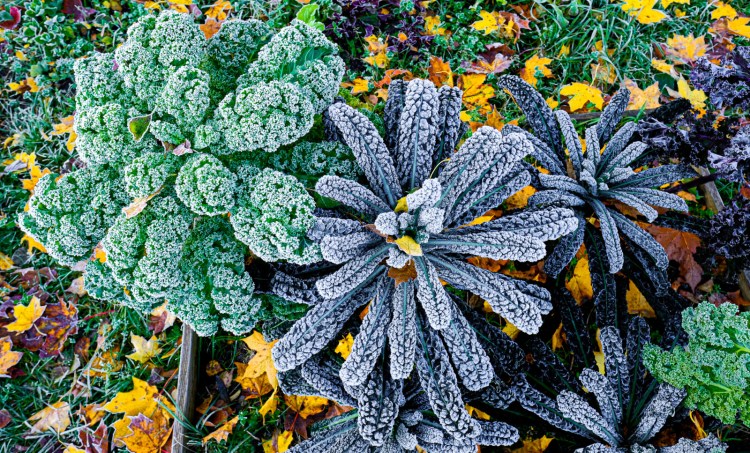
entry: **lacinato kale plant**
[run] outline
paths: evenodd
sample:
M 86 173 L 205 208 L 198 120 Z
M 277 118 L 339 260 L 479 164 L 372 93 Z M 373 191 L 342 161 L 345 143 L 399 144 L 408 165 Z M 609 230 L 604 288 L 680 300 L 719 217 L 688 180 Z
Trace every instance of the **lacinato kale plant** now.
M 695 408 L 728 424 L 736 423 L 738 417 L 746 426 L 750 426 L 750 400 L 747 395 L 750 388 L 750 312 L 738 312 L 738 306 L 728 302 L 717 307 L 707 301 L 683 311 L 683 326 L 689 337 L 688 346 L 665 352 L 654 346 L 644 350 L 644 364 L 657 379 L 687 391 L 685 406 Z
M 649 443 L 663 427 L 685 396 L 685 391 L 665 383 L 659 384 L 646 375 L 642 360 L 645 348 L 649 345 L 650 329 L 643 318 L 638 317 L 631 320 L 625 340 L 621 339 L 619 330 L 611 326 L 601 329 L 600 337 L 604 359 L 604 374 L 595 368 L 584 368 L 578 377 L 579 383 L 552 352 L 537 338 L 533 357 L 546 372 L 529 375 L 535 379 L 547 377 L 553 378 L 544 383 L 553 390 L 554 398 L 537 389 L 525 379 L 518 380 L 515 389 L 518 402 L 527 410 L 537 415 L 559 430 L 588 439 L 592 444 L 586 447 L 577 449 L 576 452 L 644 452 L 679 453 L 687 452 L 706 453 L 723 452 L 727 448 L 713 434 L 699 441 L 682 438 L 674 446 L 657 448 Z M 590 404 L 591 399 L 596 401 L 597 409 Z
M 532 157 L 549 172 L 538 174 L 538 184 L 541 190 L 528 200 L 533 207 L 564 206 L 575 210 L 579 227 L 560 241 L 545 263 L 545 272 L 556 277 L 576 254 L 584 240 L 584 227 L 590 217 L 598 221 L 609 272 L 614 274 L 622 269 L 625 262 L 622 243 L 626 244 L 643 268 L 655 271 L 665 271 L 669 261 L 666 253 L 660 244 L 632 220 L 618 210 L 615 202 L 637 210 L 649 223 L 658 217 L 658 212 L 653 206 L 687 212 L 686 202 L 676 195 L 657 189 L 662 185 L 694 176 L 695 172 L 686 165 L 663 165 L 636 172 L 629 165 L 646 151 L 647 147 L 643 142 L 630 142 L 637 125 L 630 122 L 617 129 L 629 100 L 630 93 L 624 88 L 613 96 L 596 125 L 585 130 L 585 154 L 582 142 L 569 115 L 563 111 L 553 112 L 547 105 L 542 96 L 523 80 L 513 76 L 500 77 L 498 84 L 509 91 L 526 115 L 526 119 L 537 136 L 525 133 L 533 145 Z M 524 131 L 509 125 L 511 131 Z
M 170 309 L 202 335 L 213 335 L 219 326 L 237 335 L 251 330 L 260 315 L 260 300 L 253 296 L 254 283 L 245 266 L 253 260 L 305 263 L 321 260 L 319 248 L 306 235 L 315 222 L 313 198 L 295 177 L 265 167 L 253 155 L 270 153 L 293 144 L 312 128 L 315 113 L 321 113 L 337 93 L 344 69 L 336 47 L 319 31 L 298 20 L 274 34 L 265 23 L 255 20 L 229 20 L 207 40 L 192 15 L 166 11 L 157 16 L 144 16 L 128 29 L 128 39 L 113 54 L 94 54 L 75 63 L 77 154 L 86 167 L 63 175 L 49 174 L 40 180 L 25 212 L 18 218 L 21 228 L 44 245 L 52 256 L 64 265 L 86 267 L 85 286 L 97 297 L 115 300 L 143 311 L 167 299 Z
M 288 394 L 317 396 L 327 398 L 356 408 L 340 416 L 312 425 L 311 438 L 288 450 L 295 453 L 342 452 L 413 452 L 417 445 L 429 452 L 462 453 L 475 453 L 478 444 L 489 446 L 505 446 L 514 444 L 519 438 L 517 430 L 508 424 L 497 421 L 476 421 L 483 433 L 473 439 L 458 439 L 449 434 L 440 424 L 433 411 L 427 394 L 417 385 L 419 381 L 415 379 L 399 380 L 387 382 L 372 381 L 365 385 L 347 385 L 340 377 L 340 363 L 322 352 L 306 362 L 300 369 L 280 374 L 280 384 L 283 391 Z M 376 400 L 362 398 L 362 394 L 371 392 L 379 385 L 387 385 L 386 390 L 394 394 L 393 405 L 382 411 Z M 385 426 L 373 425 L 372 421 L 384 416 L 393 416 L 394 421 L 384 420 Z
M 411 375 L 414 368 L 441 427 L 460 443 L 480 436 L 481 427 L 465 410 L 458 382 L 474 392 L 485 388 L 495 376 L 487 354 L 443 283 L 481 296 L 497 312 L 526 333 L 537 333 L 543 316 L 552 309 L 549 292 L 544 288 L 473 266 L 465 261 L 472 256 L 535 262 L 546 255 L 545 242 L 572 232 L 578 225 L 574 212 L 564 207 L 522 211 L 473 226 L 470 222 L 531 182 L 525 157 L 533 151 L 532 143 L 521 133 L 501 133 L 490 127 L 480 128 L 454 153 L 464 130 L 459 117 L 462 91 L 447 86 L 436 89 L 428 80 L 392 83 L 384 117 L 386 135 L 383 140 L 367 117 L 343 103 L 334 103 L 327 112 L 336 134 L 351 148 L 369 184 L 324 175 L 315 186 L 318 193 L 342 204 L 332 211 L 318 213 L 309 236 L 318 242 L 327 266 L 304 270 L 294 275 L 278 272 L 271 283 L 274 291 L 282 297 L 311 305 L 311 309 L 273 348 L 273 358 L 278 370 L 292 370 L 302 365 L 334 339 L 348 319 L 362 306 L 371 302 L 351 351 L 339 374 L 345 385 L 368 389 L 357 395 L 358 407 L 375 406 L 364 421 L 360 412 L 360 427 L 364 423 L 388 434 L 393 429 L 399 405 L 397 392 L 390 391 Z

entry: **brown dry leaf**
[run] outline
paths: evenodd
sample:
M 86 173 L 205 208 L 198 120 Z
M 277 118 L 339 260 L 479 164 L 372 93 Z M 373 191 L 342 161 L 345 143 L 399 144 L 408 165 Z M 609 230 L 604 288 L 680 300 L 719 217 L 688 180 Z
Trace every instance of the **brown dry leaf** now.
M 450 65 L 439 57 L 435 56 L 431 56 L 428 70 L 429 80 L 437 87 L 444 86 L 442 85 L 454 86 L 453 75 Z
M 235 417 L 228 421 L 216 430 L 203 438 L 201 443 L 205 446 L 210 440 L 214 440 L 218 443 L 222 443 L 227 441 L 228 437 L 232 432 L 239 420 L 239 416 L 235 416 Z
M 132 201 L 130 205 L 122 209 L 123 212 L 128 219 L 134 217 L 144 210 L 150 200 L 160 193 L 161 187 L 157 191 L 145 197 L 136 198 Z
M 591 299 L 593 296 L 593 291 L 589 267 L 588 258 L 585 257 L 578 260 L 574 269 L 572 277 L 565 284 L 566 288 L 569 290 L 576 301 L 580 305 L 585 300 Z
M 395 286 L 399 286 L 401 284 L 417 278 L 417 274 L 414 262 L 413 260 L 409 260 L 405 266 L 401 268 L 390 267 L 387 274 L 390 277 L 395 281 Z
M 206 374 L 211 377 L 212 377 L 224 371 L 221 365 L 218 361 L 212 359 L 206 367 Z
M 628 311 L 629 314 L 640 316 L 647 318 L 655 318 L 656 316 L 654 309 L 653 309 L 634 283 L 630 280 L 629 287 L 626 293 L 626 299 Z
M 670 260 L 678 262 L 679 266 L 680 275 L 690 286 L 693 292 L 701 280 L 703 275 L 703 269 L 694 258 L 694 256 L 701 241 L 699 237 L 691 233 L 654 225 L 644 225 L 646 228 L 664 248 Z
M 15 306 L 13 310 L 15 321 L 5 326 L 5 329 L 10 332 L 24 332 L 31 328 L 36 321 L 41 317 L 45 310 L 44 306 L 40 305 L 40 301 L 36 296 L 32 296 L 30 302 L 25 306 L 20 304 Z
M 204 23 L 198 26 L 203 33 L 206 39 L 209 39 L 215 35 L 220 30 L 222 23 L 213 18 L 207 17 Z
M 73 280 L 70 285 L 65 291 L 76 295 L 82 297 L 87 294 L 87 293 L 84 287 L 84 277 L 82 276 Z
M 30 430 L 33 432 L 43 432 L 48 430 L 52 430 L 59 434 L 63 432 L 70 424 L 70 405 L 66 402 L 60 401 L 51 405 L 31 416 L 27 421 L 37 421 Z
M 150 314 L 149 325 L 149 329 L 152 330 L 155 335 L 157 335 L 164 331 L 173 325 L 176 320 L 176 316 L 167 309 L 167 302 L 153 309 Z
M 24 353 L 11 350 L 13 345 L 10 337 L 7 336 L 0 339 L 0 377 L 9 377 L 8 373 L 9 369 L 17 364 L 21 359 Z
M 249 369 L 248 365 L 240 362 L 235 362 L 237 369 L 237 375 L 234 380 L 239 383 L 244 390 L 249 392 L 245 398 L 257 398 L 274 390 L 274 388 L 270 383 L 266 374 L 256 375 L 255 371 L 248 371 Z
M 12 417 L 8 411 L 4 409 L 0 409 L 0 429 L 4 428 L 5 427 L 12 421 Z

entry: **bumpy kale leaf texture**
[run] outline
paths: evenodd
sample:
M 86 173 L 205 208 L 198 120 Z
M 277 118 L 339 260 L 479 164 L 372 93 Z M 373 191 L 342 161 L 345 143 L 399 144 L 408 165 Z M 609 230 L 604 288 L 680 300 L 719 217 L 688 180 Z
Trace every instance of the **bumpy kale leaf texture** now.
M 519 379 L 515 387 L 516 397 L 521 406 L 540 417 L 558 429 L 591 440 L 593 444 L 575 451 L 584 453 L 597 452 L 625 453 L 637 451 L 670 453 L 681 452 L 712 453 L 725 451 L 727 447 L 712 435 L 700 441 L 681 439 L 675 446 L 656 448 L 648 443 L 661 430 L 685 396 L 685 391 L 664 383 L 657 385 L 651 378 L 646 376 L 642 360 L 645 348 L 649 345 L 650 329 L 643 318 L 638 317 L 631 320 L 626 338 L 622 341 L 619 331 L 612 326 L 601 329 L 600 337 L 604 359 L 604 375 L 597 368 L 585 368 L 576 381 L 559 360 L 543 343 L 537 340 L 532 349 L 535 358 L 546 371 L 534 377 L 556 377 L 550 381 L 554 397 L 535 388 L 525 379 Z M 595 400 L 598 410 L 592 404 Z
M 51 174 L 41 179 L 19 224 L 65 266 L 86 266 L 85 285 L 97 297 L 115 300 L 142 311 L 167 299 L 171 309 L 203 336 L 215 333 L 219 326 L 238 335 L 251 329 L 262 312 L 260 300 L 253 296 L 254 284 L 246 266 L 252 260 L 304 263 L 321 260 L 319 246 L 307 238 L 307 231 L 315 224 L 314 200 L 295 177 L 269 168 L 255 154 L 268 155 L 282 147 L 288 148 L 312 128 L 315 113 L 321 113 L 336 94 L 344 69 L 336 48 L 321 32 L 297 20 L 275 34 L 265 23 L 254 20 L 227 20 L 216 35 L 207 40 L 192 15 L 169 11 L 140 18 L 128 31 L 127 41 L 112 54 L 94 54 L 75 63 L 77 153 L 86 167 L 63 175 Z M 293 160 L 298 158 L 293 149 L 284 153 Z M 97 246 L 101 251 L 91 260 L 92 253 Z
M 722 109 L 736 107 L 746 111 L 750 106 L 750 46 L 740 47 L 736 48 L 723 57 L 720 65 L 714 64 L 706 57 L 700 58 L 691 72 L 690 78 L 694 85 L 707 93 L 712 104 L 716 107 Z
M 549 293 L 539 286 L 474 267 L 465 261 L 472 256 L 535 262 L 545 256 L 545 242 L 570 233 L 579 224 L 572 210 L 565 208 L 521 211 L 477 226 L 468 223 L 502 201 L 529 183 L 531 178 L 523 158 L 533 151 L 532 143 L 521 133 L 501 133 L 491 127 L 480 128 L 454 153 L 465 128 L 459 119 L 462 92 L 449 86 L 436 89 L 429 81 L 393 82 L 385 111 L 386 138 L 380 138 L 374 125 L 361 113 L 342 103 L 334 103 L 326 112 L 338 136 L 351 148 L 367 180 L 368 185 L 334 176 L 321 177 L 316 186 L 317 193 L 341 203 L 338 209 L 319 213 L 309 236 L 318 242 L 329 269 L 309 273 L 309 279 L 278 272 L 271 283 L 278 295 L 311 305 L 310 311 L 274 346 L 273 357 L 278 370 L 292 370 L 302 365 L 322 349 L 342 330 L 342 326 L 359 308 L 371 302 L 349 356 L 338 373 L 345 385 L 366 388 L 357 397 L 358 407 L 376 406 L 371 412 L 360 412 L 359 426 L 371 426 L 383 436 L 393 428 L 400 403 L 396 388 L 415 371 L 442 429 L 460 443 L 481 436 L 481 426 L 465 410 L 458 382 L 475 392 L 489 385 L 494 375 L 487 353 L 442 281 L 485 298 L 493 309 L 526 333 L 535 333 L 552 307 Z
M 647 347 L 644 352 L 644 364 L 657 379 L 687 391 L 685 405 L 713 416 L 728 424 L 735 423 L 738 416 L 745 425 L 750 426 L 750 401 L 747 396 L 750 385 L 750 313 L 745 312 L 739 313 L 736 305 L 727 302 L 719 307 L 705 301 L 694 308 L 688 308 L 683 314 L 683 326 L 689 337 L 688 345 L 684 348 L 676 348 L 671 351 L 663 351 L 656 347 Z
M 597 124 L 586 129 L 585 134 L 586 153 L 569 114 L 563 111 L 552 112 L 541 95 L 521 79 L 513 76 L 503 76 L 498 83 L 509 91 L 526 115 L 527 120 L 536 135 L 525 132 L 526 136 L 533 144 L 532 156 L 549 172 L 538 174 L 538 184 L 541 190 L 529 199 L 531 206 L 564 206 L 575 210 L 579 225 L 576 230 L 561 240 L 545 263 L 545 272 L 556 277 L 575 255 L 584 240 L 584 226 L 590 216 L 599 221 L 599 233 L 603 240 L 609 272 L 615 273 L 622 269 L 625 262 L 621 237 L 644 267 L 666 270 L 669 260 L 662 246 L 632 220 L 621 213 L 612 203 L 616 202 L 636 210 L 649 222 L 655 220 L 659 213 L 653 206 L 687 212 L 687 206 L 681 197 L 657 189 L 664 184 L 695 176 L 695 172 L 687 166 L 675 165 L 663 165 L 636 172 L 629 165 L 646 151 L 647 146 L 641 142 L 630 142 L 637 127 L 635 123 L 627 123 L 616 130 L 629 100 L 629 92 L 624 88 L 614 95 L 602 114 Z M 520 129 L 510 126 L 512 131 L 523 133 Z

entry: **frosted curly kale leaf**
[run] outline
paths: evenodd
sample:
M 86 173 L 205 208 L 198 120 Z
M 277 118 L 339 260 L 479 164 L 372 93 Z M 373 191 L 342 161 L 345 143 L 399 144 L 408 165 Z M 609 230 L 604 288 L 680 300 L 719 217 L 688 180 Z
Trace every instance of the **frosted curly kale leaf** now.
M 332 266 L 306 278 L 277 275 L 272 283 L 274 292 L 314 306 L 274 347 L 273 356 L 278 369 L 287 370 L 300 366 L 332 340 L 354 311 L 350 303 L 374 285 L 378 288 L 354 342 L 352 352 L 340 370 L 345 385 L 358 385 L 387 377 L 399 382 L 409 377 L 415 368 L 428 400 L 444 430 L 460 443 L 480 435 L 479 425 L 467 415 L 458 383 L 475 392 L 486 388 L 494 378 L 493 362 L 462 312 L 442 283 L 473 292 L 489 301 L 490 306 L 525 332 L 535 333 L 552 307 L 549 293 L 541 287 L 477 268 L 465 261 L 470 256 L 527 261 L 541 260 L 545 253 L 545 241 L 557 239 L 577 229 L 579 222 L 572 210 L 564 208 L 525 211 L 477 226 L 465 225 L 529 183 L 530 177 L 523 159 L 534 149 L 524 134 L 503 134 L 489 127 L 481 128 L 454 153 L 462 128 L 458 115 L 461 93 L 454 89 L 436 89 L 429 81 L 417 80 L 405 84 L 397 82 L 386 106 L 386 137 L 382 140 L 375 126 L 365 115 L 343 103 L 335 103 L 326 111 L 331 130 L 350 148 L 363 171 L 367 184 L 334 176 L 323 176 L 316 185 L 317 193 L 342 204 L 333 211 L 317 213 L 317 222 L 307 235 L 319 245 L 321 254 Z M 446 165 L 437 165 L 449 155 Z M 364 391 L 367 398 L 378 398 Z
M 631 138 L 637 127 L 634 123 L 627 123 L 618 130 L 617 126 L 621 120 L 629 99 L 629 92 L 623 89 L 614 95 L 595 126 L 589 127 L 585 132 L 586 153 L 570 116 L 564 111 L 552 112 L 540 94 L 522 80 L 513 76 L 503 76 L 497 84 L 508 90 L 524 112 L 537 137 L 530 137 L 533 148 L 530 154 L 550 172 L 539 176 L 540 191 L 530 199 L 530 204 L 538 206 L 564 206 L 572 208 L 582 217 L 595 216 L 599 221 L 608 261 L 609 273 L 615 273 L 622 269 L 624 260 L 621 242 L 625 242 L 646 252 L 659 270 L 665 271 L 668 261 L 662 247 L 630 219 L 618 213 L 616 208 L 606 201 L 615 201 L 635 210 L 651 223 L 658 215 L 656 207 L 687 212 L 686 202 L 676 195 L 658 190 L 663 185 L 696 175 L 689 167 L 677 165 L 665 165 L 636 172 L 629 166 L 646 152 L 647 146 L 640 142 L 631 142 Z M 575 255 L 583 241 L 582 229 L 578 228 L 574 233 L 560 241 L 549 260 L 545 261 L 545 272 L 556 277 Z
M 82 168 L 65 175 L 43 178 L 18 222 L 62 263 L 86 267 L 86 286 L 98 297 L 117 301 L 142 311 L 167 298 L 173 310 L 201 335 L 212 335 L 219 326 L 232 333 L 247 333 L 261 316 L 273 316 L 253 297 L 254 285 L 246 266 L 252 253 L 259 260 L 305 263 L 321 260 L 319 248 L 306 234 L 315 224 L 314 201 L 296 177 L 263 169 L 272 166 L 301 176 L 309 186 L 325 173 L 357 178 L 353 155 L 344 145 L 331 142 L 290 147 L 313 125 L 313 116 L 332 101 L 344 72 L 337 48 L 317 30 L 297 20 L 274 35 L 268 25 L 256 20 L 229 20 L 208 40 L 192 15 L 166 11 L 158 15 L 143 16 L 130 27 L 126 41 L 112 53 L 95 55 L 75 61 L 77 150 Z M 245 151 L 271 151 L 289 145 L 275 161 Z M 108 258 L 84 264 L 100 243 Z

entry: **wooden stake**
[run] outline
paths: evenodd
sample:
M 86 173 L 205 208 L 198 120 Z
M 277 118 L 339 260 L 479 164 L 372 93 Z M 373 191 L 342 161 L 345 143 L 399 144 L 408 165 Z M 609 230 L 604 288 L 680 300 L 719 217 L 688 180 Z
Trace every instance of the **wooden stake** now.
M 183 332 L 178 377 L 176 416 L 183 418 L 183 422 L 192 422 L 192 418 L 195 408 L 195 396 L 197 389 L 197 378 L 199 350 L 199 338 L 187 324 L 182 325 Z M 200 449 L 188 446 L 186 432 L 180 421 L 175 420 L 173 426 L 172 453 L 186 453 L 199 452 Z

